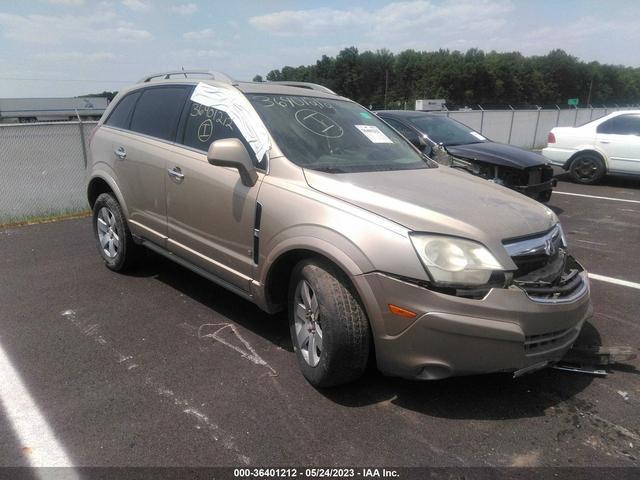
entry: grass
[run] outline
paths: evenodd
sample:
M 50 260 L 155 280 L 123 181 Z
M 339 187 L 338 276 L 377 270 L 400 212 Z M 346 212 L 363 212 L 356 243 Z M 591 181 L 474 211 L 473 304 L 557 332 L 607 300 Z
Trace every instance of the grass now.
M 61 212 L 52 213 L 39 216 L 22 217 L 5 219 L 6 220 L 0 220 L 0 228 L 4 229 L 29 225 L 48 223 L 63 220 L 88 217 L 91 213 L 91 211 L 87 209 L 85 210 L 69 210 Z

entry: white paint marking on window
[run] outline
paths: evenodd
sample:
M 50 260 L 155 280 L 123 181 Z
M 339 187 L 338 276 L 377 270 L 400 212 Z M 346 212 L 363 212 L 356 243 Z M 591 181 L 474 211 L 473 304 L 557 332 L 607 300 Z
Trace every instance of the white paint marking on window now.
M 0 400 L 6 416 L 21 444 L 19 446 L 24 453 L 26 459 L 32 467 L 74 467 L 71 461 L 38 407 L 6 353 L 0 344 Z M 64 478 L 77 478 L 74 472 L 67 472 L 70 476 Z
M 605 282 L 614 284 L 628 287 L 640 290 L 640 283 L 637 283 L 606 276 L 590 273 L 588 275 L 591 279 Z
M 606 200 L 623 202 L 630 203 L 640 204 L 640 200 L 621 199 L 617 198 L 591 195 L 566 192 L 554 190 L 553 193 L 554 195 L 558 194 L 563 195 L 568 195 L 572 196 L 585 197 L 589 198 Z

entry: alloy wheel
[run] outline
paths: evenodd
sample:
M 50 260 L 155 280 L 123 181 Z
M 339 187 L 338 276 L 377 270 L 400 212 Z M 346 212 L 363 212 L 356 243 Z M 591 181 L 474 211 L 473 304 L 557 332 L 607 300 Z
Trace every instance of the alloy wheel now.
M 120 250 L 120 234 L 114 214 L 108 207 L 102 207 L 98 213 L 97 220 L 97 228 L 100 245 L 103 253 L 107 258 L 111 259 L 115 258 Z
M 314 367 L 319 363 L 323 347 L 323 337 L 321 325 L 319 319 L 319 308 L 317 296 L 308 282 L 303 279 L 297 285 L 294 298 L 294 306 L 295 330 L 297 343 L 303 357 L 310 366 Z
M 579 158 L 575 160 L 576 164 L 574 167 L 574 171 L 579 178 L 583 180 L 590 180 L 597 175 L 598 169 L 598 165 L 596 161 L 591 158 L 588 157 L 584 158 Z

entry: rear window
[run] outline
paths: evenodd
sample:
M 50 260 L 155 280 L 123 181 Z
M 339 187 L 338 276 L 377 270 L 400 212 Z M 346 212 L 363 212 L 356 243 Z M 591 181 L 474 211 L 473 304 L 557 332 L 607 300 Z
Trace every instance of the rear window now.
M 410 117 L 410 122 L 421 131 L 427 135 L 432 141 L 445 146 L 453 146 L 477 143 L 485 142 L 486 138 L 463 124 L 452 119 L 443 116 L 429 115 Z
M 127 95 L 121 100 L 118 103 L 115 107 L 105 123 L 107 125 L 119 128 L 128 129 L 132 111 L 140 95 L 139 91 Z
M 172 141 L 175 137 L 176 128 L 190 87 L 174 86 L 170 87 L 156 87 L 145 90 L 138 101 L 131 120 L 131 130 L 140 133 L 155 137 L 160 139 Z

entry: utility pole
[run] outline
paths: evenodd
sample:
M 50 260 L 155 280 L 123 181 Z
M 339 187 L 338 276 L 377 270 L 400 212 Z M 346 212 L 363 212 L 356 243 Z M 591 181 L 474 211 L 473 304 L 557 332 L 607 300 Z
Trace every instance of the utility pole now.
M 592 75 L 590 82 L 590 84 L 588 94 L 587 105 L 590 105 L 591 103 L 592 90 L 593 82 L 593 77 Z
M 388 108 L 387 107 L 387 100 L 388 82 L 388 69 L 386 69 L 385 72 L 385 82 L 384 101 L 384 109 Z

